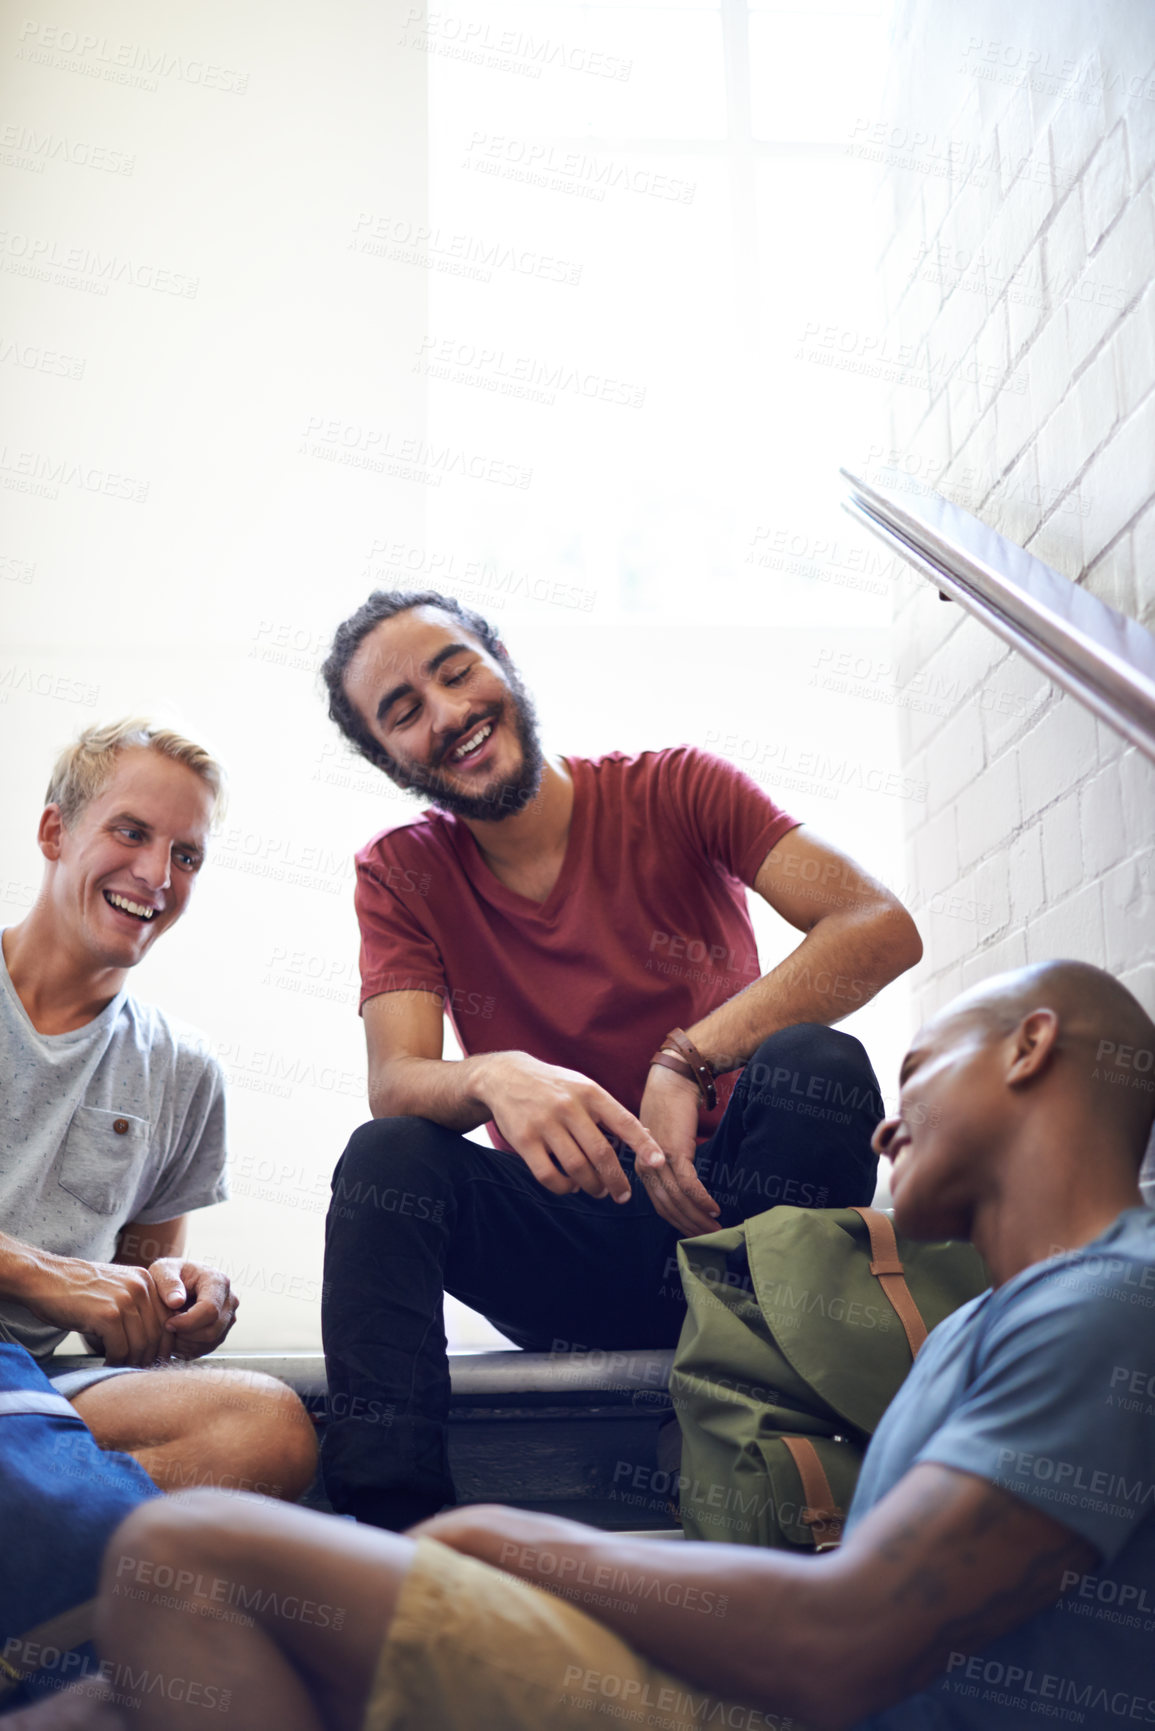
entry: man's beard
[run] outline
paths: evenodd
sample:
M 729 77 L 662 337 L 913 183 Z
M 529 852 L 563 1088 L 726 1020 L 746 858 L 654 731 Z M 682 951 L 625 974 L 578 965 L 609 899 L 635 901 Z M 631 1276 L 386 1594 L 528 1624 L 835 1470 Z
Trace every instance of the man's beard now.
M 386 771 L 398 785 L 426 799 L 441 810 L 464 819 L 481 822 L 499 822 L 524 810 L 540 789 L 544 763 L 535 708 L 519 676 L 509 666 L 504 670 L 511 693 L 503 705 L 474 715 L 455 741 L 458 745 L 487 721 L 503 719 L 512 707 L 515 734 L 521 749 L 521 764 L 517 775 L 478 794 L 462 792 L 448 781 L 440 767 L 414 765 L 404 769 L 397 765 Z

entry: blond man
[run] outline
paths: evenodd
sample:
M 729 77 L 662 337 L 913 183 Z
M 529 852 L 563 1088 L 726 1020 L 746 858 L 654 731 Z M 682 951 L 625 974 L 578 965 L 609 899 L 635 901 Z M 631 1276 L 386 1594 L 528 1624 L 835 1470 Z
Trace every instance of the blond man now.
M 55 763 L 37 833 L 45 865 L 40 892 L 24 920 L 0 933 L 0 1071 L 6 1082 L 0 1107 L 0 1338 L 25 1346 L 53 1375 L 52 1354 L 71 1330 L 83 1333 L 104 1363 L 54 1378 L 103 1447 L 130 1451 L 161 1488 L 207 1483 L 293 1498 L 308 1486 L 316 1463 L 312 1425 L 294 1394 L 271 1378 L 176 1366 L 219 1347 L 234 1322 L 238 1301 L 225 1276 L 184 1256 L 187 1214 L 226 1196 L 223 1081 L 219 1066 L 200 1040 L 127 992 L 127 975 L 184 913 L 203 862 L 223 783 L 222 769 L 202 747 L 144 720 L 87 728 Z

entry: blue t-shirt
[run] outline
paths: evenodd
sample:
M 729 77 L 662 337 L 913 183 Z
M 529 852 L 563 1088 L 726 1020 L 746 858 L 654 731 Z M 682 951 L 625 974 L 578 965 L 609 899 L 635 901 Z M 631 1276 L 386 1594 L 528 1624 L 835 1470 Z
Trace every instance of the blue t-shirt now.
M 870 1443 L 847 1524 L 848 1532 L 917 1462 L 934 1462 L 985 1478 L 1049 1515 L 1096 1547 L 1101 1560 L 1092 1573 L 1072 1577 L 1062 1598 L 976 1655 L 952 1654 L 945 1673 L 932 1687 L 862 1723 L 858 1731 L 1004 1731 L 1047 1722 L 1097 1728 L 1155 1724 L 1155 1244 L 1155 1211 L 1142 1206 L 1124 1212 L 1092 1244 L 1034 1265 L 962 1307 L 934 1330 Z

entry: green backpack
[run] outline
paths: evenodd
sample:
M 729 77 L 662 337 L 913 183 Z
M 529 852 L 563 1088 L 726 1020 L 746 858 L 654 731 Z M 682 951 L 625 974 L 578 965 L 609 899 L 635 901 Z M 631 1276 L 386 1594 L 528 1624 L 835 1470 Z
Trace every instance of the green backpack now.
M 873 1209 L 821 1210 L 779 1206 L 732 1228 L 680 1242 L 677 1257 L 689 1309 L 674 1358 L 669 1388 L 683 1435 L 678 1507 L 686 1537 L 809 1550 L 837 1545 L 867 1444 L 929 1330 L 990 1283 L 982 1260 L 967 1243 L 899 1243 L 887 1216 Z

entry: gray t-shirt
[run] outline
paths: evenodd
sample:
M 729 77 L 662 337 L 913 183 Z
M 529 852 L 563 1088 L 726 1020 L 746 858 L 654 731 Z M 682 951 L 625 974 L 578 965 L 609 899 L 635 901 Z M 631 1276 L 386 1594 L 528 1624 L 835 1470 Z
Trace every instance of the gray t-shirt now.
M 218 1064 L 193 1032 L 179 1030 L 155 1009 L 122 991 L 93 1021 L 74 1031 L 49 1036 L 36 1031 L 14 989 L 0 947 L 0 1229 L 19 1240 L 59 1254 L 106 1262 L 112 1256 L 120 1229 L 128 1222 L 156 1223 L 226 1199 L 223 1077 Z M 0 1298 L 0 1337 L 41 1356 L 55 1349 L 67 1332 L 39 1319 L 19 1303 Z
M 934 1329 L 870 1442 L 849 1515 L 848 1532 L 919 1462 L 935 1462 L 987 1480 L 1091 1543 L 1099 1559 L 1087 1573 L 1063 1576 L 1064 1596 L 978 1651 L 965 1644 L 965 1624 L 939 1678 L 905 1701 L 859 1724 L 855 1731 L 1010 1731 L 1051 1721 L 1098 1729 L 1155 1723 L 1155 1255 L 1155 1211 L 1139 1206 L 1121 1213 L 1096 1241 L 1036 1264 L 960 1308 Z

